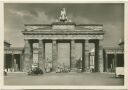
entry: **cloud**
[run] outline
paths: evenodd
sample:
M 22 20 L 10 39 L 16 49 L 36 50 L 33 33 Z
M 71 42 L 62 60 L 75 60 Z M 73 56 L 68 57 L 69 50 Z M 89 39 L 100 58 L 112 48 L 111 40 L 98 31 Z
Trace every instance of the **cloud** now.
M 124 34 L 123 33 L 123 25 L 122 25 L 118 22 L 113 23 L 115 24 L 109 23 L 104 23 L 104 27 L 103 27 L 105 32 L 104 37 L 104 38 L 103 42 L 105 47 L 111 47 L 118 46 L 120 38 L 121 39 L 123 39 Z
M 17 15 L 21 17 L 28 16 L 32 16 L 32 14 L 28 11 L 21 11 L 9 9 L 10 13 Z
M 50 24 L 51 22 L 55 21 L 55 19 L 48 17 L 48 15 L 46 15 L 44 11 L 40 12 L 39 11 L 37 13 L 38 14 L 38 17 L 31 17 L 30 19 L 34 21 L 31 21 L 35 23 L 39 23 L 39 24 L 48 24 L 49 23 Z M 25 21 L 26 23 L 27 21 Z M 26 19 L 25 20 L 26 20 Z
M 45 24 L 46 23 L 50 23 L 54 21 L 55 19 L 48 17 L 48 15 L 46 15 L 45 11 L 34 11 L 33 9 L 34 13 L 31 11 L 26 10 L 22 10 L 18 11 L 20 10 L 14 10 L 16 9 L 13 10 L 11 9 L 9 10 L 12 15 L 13 13 L 13 15 L 18 17 L 22 19 L 20 20 L 24 23 L 37 24 L 37 23 L 41 24 L 41 23 Z M 35 14 L 36 12 L 36 16 Z
M 49 24 L 53 22 L 54 20 L 55 22 L 55 20 L 47 15 L 46 15 L 45 11 L 36 11 L 36 15 L 31 12 L 28 10 L 20 10 L 12 9 L 8 9 L 8 11 L 5 15 L 5 30 L 4 34 L 5 36 L 5 40 L 6 40 L 10 41 L 13 47 L 18 47 L 16 46 L 23 47 L 24 45 L 24 37 L 22 33 L 20 32 L 24 30 L 24 24 L 46 24 L 50 23 Z
M 74 20 L 76 23 L 77 24 L 94 24 L 94 21 L 91 20 L 85 17 L 75 16 L 77 17 L 73 18 L 73 22 Z
M 123 29 L 124 31 L 123 24 L 123 5 L 119 4 L 33 4 L 17 4 L 13 3 L 9 4 L 9 3 L 4 5 L 5 17 L 4 15 L 5 21 L 4 19 L 5 27 L 5 39 L 10 39 L 15 46 L 18 46 L 20 42 L 20 46 L 23 46 L 23 36 L 21 32 L 23 29 L 24 31 L 24 24 L 49 24 L 55 21 L 56 17 L 59 15 L 60 11 L 61 8 L 65 7 L 67 11 L 68 18 L 75 22 L 77 23 L 75 24 L 103 24 L 106 33 L 104 37 L 104 42 L 105 46 L 113 46 L 117 45 L 119 39 L 123 37 Z

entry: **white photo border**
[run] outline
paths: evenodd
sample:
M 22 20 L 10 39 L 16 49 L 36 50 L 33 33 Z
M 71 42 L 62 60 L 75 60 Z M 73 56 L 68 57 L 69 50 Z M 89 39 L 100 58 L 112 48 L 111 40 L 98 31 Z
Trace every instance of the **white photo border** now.
M 27 1 L 22 0 L 24 1 L 12 0 L 12 1 L 7 0 L 5 1 L 0 2 L 0 10 L 2 14 L 0 14 L 0 56 L 1 54 L 0 61 L 0 84 L 1 82 L 0 88 L 3 89 L 126 89 L 126 88 L 128 89 L 128 62 L 127 57 L 128 59 L 128 30 L 127 32 L 128 26 L 128 2 L 124 1 L 89 1 L 91 2 L 87 1 L 73 1 L 73 0 L 68 2 L 66 1 L 55 1 L 51 0 L 45 1 L 40 0 L 38 1 L 34 0 L 36 1 L 31 0 Z M 124 43 L 125 41 L 124 48 L 124 63 L 125 61 L 124 65 L 125 69 L 124 67 L 125 72 L 124 85 L 125 86 L 59 86 L 61 85 L 57 86 L 49 86 L 51 85 L 45 86 L 38 85 L 36 86 L 10 86 L 4 85 L 3 69 L 4 61 L 3 63 L 4 57 L 3 58 L 4 54 L 4 44 L 3 46 L 4 38 L 4 4 L 6 3 L 124 3 Z

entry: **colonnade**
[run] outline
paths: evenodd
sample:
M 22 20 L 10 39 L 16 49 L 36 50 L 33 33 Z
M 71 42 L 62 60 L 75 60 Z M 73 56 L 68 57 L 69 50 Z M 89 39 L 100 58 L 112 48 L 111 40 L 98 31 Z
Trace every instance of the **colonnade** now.
M 32 53 L 33 49 L 32 46 L 33 42 L 31 40 L 27 39 L 25 39 L 24 55 L 24 64 L 23 68 L 24 67 L 23 71 L 28 72 L 31 68 L 32 62 L 33 64 L 31 57 L 32 59 Z M 95 40 L 97 41 L 93 43 L 95 43 L 95 71 L 99 72 L 103 72 L 103 51 L 101 46 L 100 48 L 99 40 Z M 84 40 L 83 56 L 82 67 L 83 71 L 87 71 L 87 68 L 88 70 L 90 65 L 89 61 L 90 63 L 89 58 L 89 40 L 87 39 Z M 45 51 L 44 53 L 45 47 L 44 40 L 40 39 L 41 40 L 37 40 L 39 44 L 39 51 L 38 55 L 39 53 L 38 57 L 39 67 L 43 70 L 44 70 L 45 58 Z M 55 39 L 53 40 L 52 41 L 52 64 L 53 68 L 51 69 L 55 70 L 57 62 L 57 47 L 58 49 L 57 40 Z M 75 50 L 75 40 L 73 39 L 70 40 L 70 44 L 71 56 L 70 54 L 71 59 L 70 64 L 71 64 L 70 66 L 71 70 L 75 68 L 75 64 L 74 60 L 75 58 L 75 54 L 73 53 L 77 52 Z
M 115 51 L 114 53 L 110 54 L 114 56 L 112 60 L 112 67 L 111 67 L 113 70 L 114 72 L 116 70 L 117 64 L 117 53 Z M 105 71 L 107 72 L 111 72 L 109 70 L 109 66 L 107 66 L 111 63 L 108 62 L 108 54 L 106 52 L 105 57 Z
M 8 53 L 4 55 L 4 69 L 7 69 L 7 71 L 14 72 L 18 71 L 22 71 L 22 54 L 21 54 Z M 15 55 L 19 55 L 19 58 L 16 58 Z M 17 62 L 18 59 L 19 65 Z M 10 62 L 10 63 L 7 62 L 11 61 Z M 11 57 L 8 57 L 9 56 Z

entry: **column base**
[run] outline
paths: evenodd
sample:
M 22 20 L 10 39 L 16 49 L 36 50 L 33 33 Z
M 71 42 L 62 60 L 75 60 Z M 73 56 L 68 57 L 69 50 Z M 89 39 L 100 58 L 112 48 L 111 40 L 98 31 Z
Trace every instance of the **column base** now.
M 86 69 L 85 67 L 85 72 L 92 72 L 90 68 L 88 66 Z
M 76 68 L 71 68 L 70 72 L 75 72 L 79 69 Z
M 23 72 L 27 72 L 31 71 L 31 65 L 27 64 L 24 66 Z

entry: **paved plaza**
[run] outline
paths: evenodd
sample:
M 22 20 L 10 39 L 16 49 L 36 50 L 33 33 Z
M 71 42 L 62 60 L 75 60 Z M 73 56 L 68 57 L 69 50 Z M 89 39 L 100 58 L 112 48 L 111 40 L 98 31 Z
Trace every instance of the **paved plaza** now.
M 105 73 L 80 73 L 72 72 L 70 73 L 47 73 L 43 75 L 33 76 L 29 76 L 23 73 L 10 73 L 6 76 L 4 78 L 4 84 L 7 85 L 98 85 L 115 86 L 122 86 L 124 83 L 124 79 L 122 78 L 117 78 L 113 77 L 114 75 L 115 74 Z

